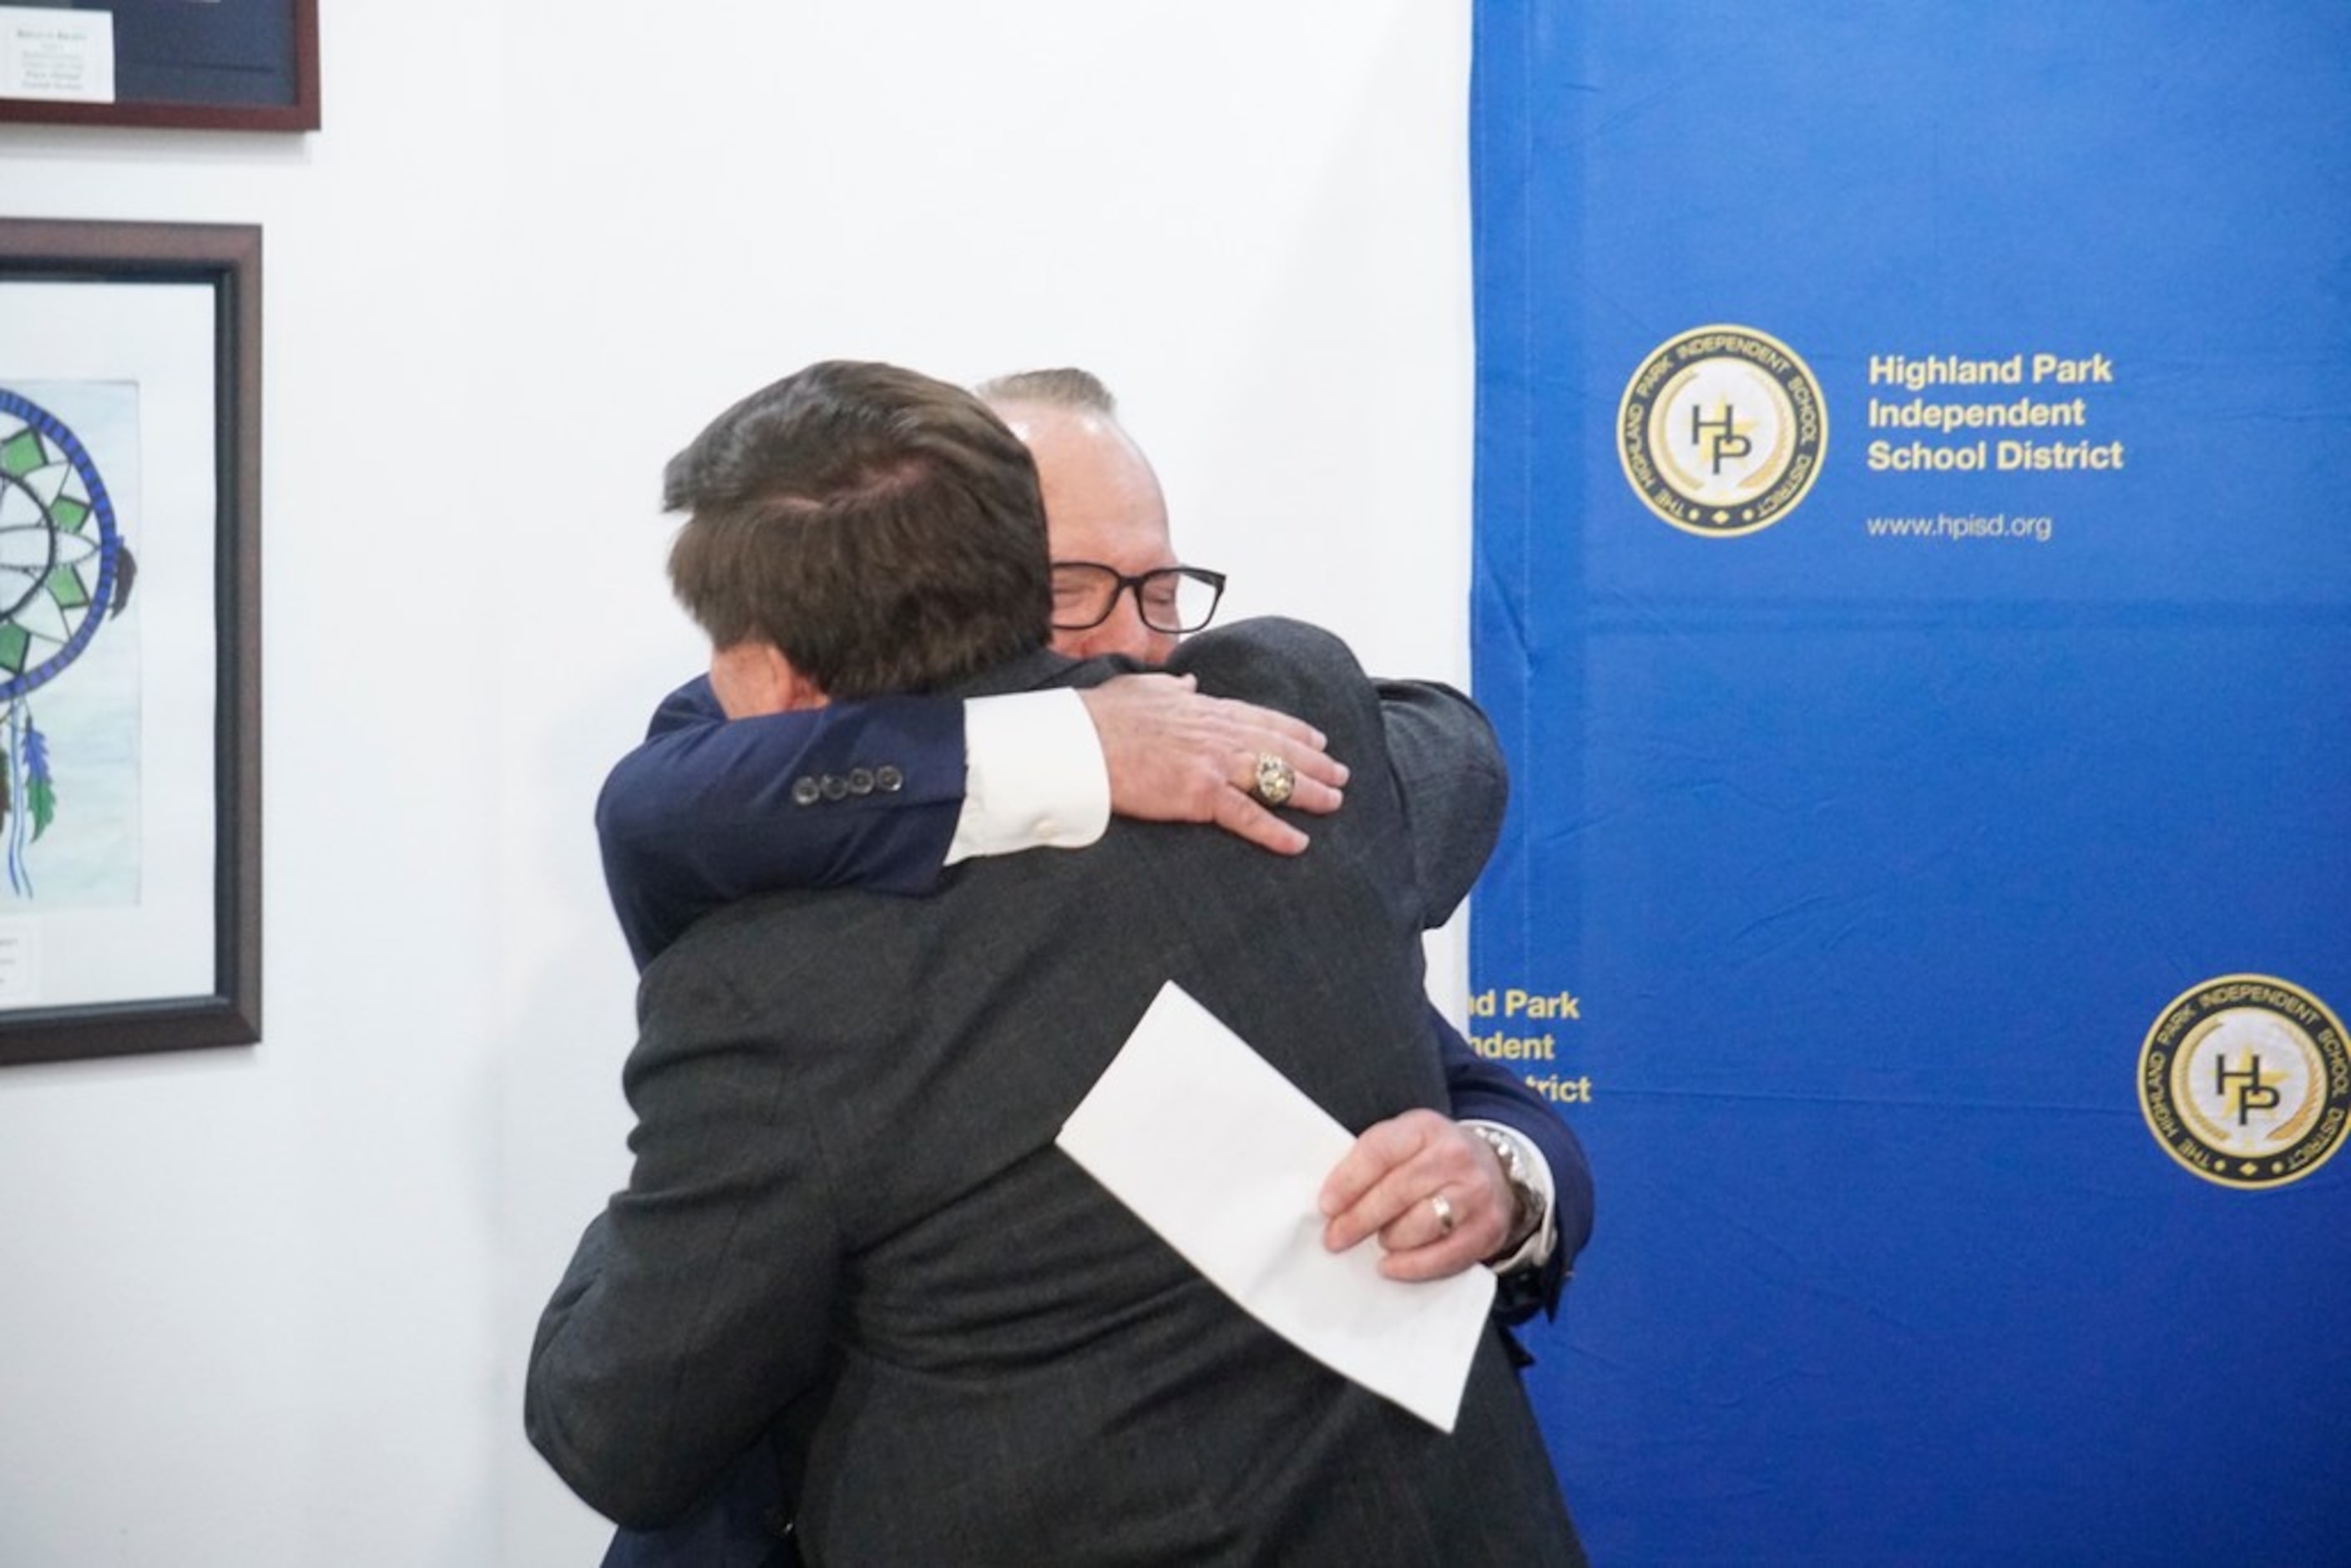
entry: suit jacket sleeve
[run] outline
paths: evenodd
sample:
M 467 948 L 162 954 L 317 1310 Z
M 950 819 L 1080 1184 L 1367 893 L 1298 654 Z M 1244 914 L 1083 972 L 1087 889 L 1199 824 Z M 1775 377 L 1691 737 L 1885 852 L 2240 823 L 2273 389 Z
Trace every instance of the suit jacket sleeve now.
M 1382 682 L 1378 686 L 1386 747 L 1411 827 L 1418 880 L 1425 902 L 1423 925 L 1432 929 L 1448 919 L 1479 877 L 1499 837 L 1508 789 L 1507 769 L 1489 722 L 1469 699 L 1449 686 L 1431 682 Z
M 703 677 L 671 694 L 657 710 L 646 741 L 612 768 L 598 800 L 596 821 L 609 894 L 634 958 L 642 967 L 703 914 L 760 891 L 855 885 L 883 893 L 919 894 L 935 886 L 955 831 L 964 791 L 964 711 L 961 702 L 933 697 L 886 697 L 728 722 Z
M 724 976 L 706 963 L 656 967 L 645 982 L 643 1034 L 623 1079 L 636 1118 L 632 1180 L 589 1228 L 538 1326 L 528 1375 L 524 1421 L 532 1442 L 582 1500 L 617 1522 L 641 1530 L 666 1525 L 695 1507 L 771 1424 L 826 1375 L 838 1276 L 837 1187 L 825 1155 L 821 1113 L 787 1082 L 793 1043 L 754 1023 Z
M 1431 811 L 1425 803 L 1451 792 L 1507 790 L 1504 764 L 1483 715 L 1459 692 L 1435 683 L 1384 682 L 1379 686 L 1386 742 L 1413 823 L 1416 852 L 1431 927 L 1448 918 L 1489 856 L 1500 829 L 1501 815 Z M 1489 1121 L 1520 1134 L 1540 1152 L 1553 1176 L 1556 1243 L 1543 1267 L 1505 1277 L 1496 1310 L 1508 1322 L 1522 1321 L 1538 1310 L 1553 1313 L 1573 1259 L 1588 1238 L 1593 1213 L 1590 1170 L 1580 1143 L 1562 1117 L 1514 1071 L 1478 1056 L 1456 1028 L 1431 1009 L 1454 1119 Z M 1465 743 L 1469 719 L 1473 716 L 1483 745 Z

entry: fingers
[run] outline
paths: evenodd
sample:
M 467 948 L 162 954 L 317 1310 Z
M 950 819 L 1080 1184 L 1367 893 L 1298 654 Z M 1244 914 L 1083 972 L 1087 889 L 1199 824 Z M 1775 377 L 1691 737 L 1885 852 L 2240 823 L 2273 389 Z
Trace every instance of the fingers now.
M 1263 849 L 1291 856 L 1304 851 L 1309 843 L 1308 834 L 1280 818 L 1239 789 L 1218 790 L 1214 808 L 1216 824 Z
M 1468 1270 L 1499 1249 L 1502 1228 L 1499 1224 L 1472 1232 L 1458 1218 L 1450 1232 L 1443 1228 L 1433 1195 L 1380 1234 L 1384 1251 L 1379 1272 L 1390 1279 L 1413 1281 L 1447 1278 Z M 1455 1192 L 1443 1193 L 1457 1216 L 1461 1207 Z
M 1301 779 L 1334 790 L 1343 789 L 1350 774 L 1346 765 L 1328 754 L 1326 737 L 1309 724 L 1276 711 L 1229 699 L 1201 699 L 1217 704 L 1224 722 L 1230 727 L 1237 749 L 1245 751 L 1252 761 L 1259 753 L 1270 753 L 1289 763 Z
M 1329 815 L 1343 804 L 1343 788 L 1350 772 L 1344 764 L 1328 754 L 1326 737 L 1318 730 L 1289 716 L 1245 703 L 1227 700 L 1220 702 L 1226 719 L 1235 727 L 1240 744 L 1231 755 L 1232 781 L 1249 809 L 1233 812 L 1249 825 L 1233 829 L 1255 842 L 1266 844 L 1270 832 L 1260 832 L 1265 808 L 1254 792 L 1259 758 L 1271 755 L 1290 766 L 1293 787 L 1280 807 L 1314 815 Z
M 1234 788 L 1246 790 L 1258 782 L 1258 757 L 1280 757 L 1290 765 L 1290 797 L 1280 804 L 1323 816 L 1339 810 L 1347 786 L 1347 766 L 1326 752 L 1291 752 L 1277 746 L 1259 746 L 1245 752 L 1233 752 Z
M 1281 808 L 1299 810 L 1311 814 L 1325 815 L 1336 811 L 1345 800 L 1342 787 L 1327 779 L 1311 776 L 1296 762 L 1290 762 L 1293 774 L 1292 791 Z M 1268 754 L 1290 762 L 1290 758 L 1279 750 L 1269 749 L 1236 752 L 1231 755 L 1229 782 L 1250 803 L 1264 809 L 1254 794 L 1259 759 Z M 1321 754 L 1308 754 L 1339 771 L 1343 779 L 1344 768 Z
M 1428 1169 L 1422 1162 L 1451 1124 L 1434 1111 L 1415 1110 L 1366 1128 L 1326 1179 L 1318 1204 L 1327 1219 L 1325 1240 L 1332 1250 L 1343 1250 L 1395 1223 L 1412 1206 L 1442 1186 L 1442 1173 Z
M 1252 794 L 1259 758 L 1270 754 L 1289 765 L 1296 778 L 1285 807 L 1308 815 L 1328 814 L 1342 806 L 1348 768 L 1328 754 L 1323 733 L 1291 716 L 1243 702 L 1200 695 L 1191 676 L 1143 674 L 1119 677 L 1081 693 L 1101 742 L 1114 813 L 1140 820 L 1210 822 L 1274 853 L 1295 854 L 1306 848 L 1307 833 L 1271 810 Z
M 1328 783 L 1311 779 L 1300 772 L 1286 807 L 1313 814 L 1326 815 L 1336 811 L 1343 802 L 1344 797 L 1343 791 Z
M 1326 744 L 1324 736 L 1311 725 L 1290 715 L 1238 699 L 1211 698 L 1224 712 L 1229 723 L 1263 733 L 1272 740 L 1295 744 L 1319 750 Z
M 1458 1273 L 1500 1250 L 1513 1211 L 1506 1177 L 1489 1148 L 1437 1112 L 1417 1109 L 1367 1129 L 1326 1179 L 1319 1203 L 1326 1218 L 1325 1246 L 1337 1252 L 1376 1236 L 1383 1251 L 1381 1273 L 1397 1280 L 1428 1280 Z
M 1216 824 L 1262 849 L 1286 855 L 1301 853 L 1309 846 L 1309 836 L 1262 803 L 1253 793 L 1259 753 L 1236 753 L 1228 787 L 1217 789 L 1210 810 Z M 1284 809 L 1295 809 L 1312 814 L 1328 814 L 1336 810 L 1343 801 L 1343 794 L 1335 786 L 1298 774 Z

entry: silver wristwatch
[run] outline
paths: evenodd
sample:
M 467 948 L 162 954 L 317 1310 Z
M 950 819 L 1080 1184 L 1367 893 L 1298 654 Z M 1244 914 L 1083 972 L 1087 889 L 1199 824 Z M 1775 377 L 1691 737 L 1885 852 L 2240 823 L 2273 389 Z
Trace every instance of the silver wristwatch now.
M 1525 1145 L 1518 1135 L 1499 1126 L 1474 1123 L 1466 1128 L 1495 1151 L 1512 1195 L 1514 1208 L 1510 1228 L 1495 1257 L 1506 1257 L 1520 1249 L 1543 1221 L 1544 1199 L 1531 1180 Z

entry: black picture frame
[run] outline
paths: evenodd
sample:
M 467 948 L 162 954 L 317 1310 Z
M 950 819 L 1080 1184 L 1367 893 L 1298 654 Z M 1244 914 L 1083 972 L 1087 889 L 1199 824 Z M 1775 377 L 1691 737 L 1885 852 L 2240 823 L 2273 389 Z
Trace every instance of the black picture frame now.
M 191 480 L 188 508 L 201 525 L 204 496 L 210 498 L 211 710 L 179 721 L 192 756 L 210 749 L 211 830 L 209 854 L 194 853 L 198 873 L 210 862 L 209 918 L 185 937 L 187 969 L 203 967 L 208 940 L 211 981 L 184 994 L 127 995 L 67 1005 L 0 1006 L 0 1066 L 253 1043 L 261 1033 L 261 875 L 259 576 L 262 235 L 257 225 L 110 223 L 0 219 L 0 320 L 5 320 L 11 292 L 39 288 L 42 302 L 63 298 L 98 320 L 131 308 L 140 290 L 165 289 L 194 337 L 203 334 L 201 292 L 209 293 L 210 377 L 209 486 Z M 168 473 L 141 478 L 151 498 L 172 483 Z M 0 388 L 12 374 L 0 338 Z M 183 591 L 199 605 L 205 591 L 201 580 Z M 193 340 L 183 356 L 197 364 L 204 345 Z M 141 643 L 141 660 L 175 658 L 169 649 L 151 654 Z M 203 452 L 201 429 L 189 450 Z
M 0 96 L 0 121 L 135 127 L 300 132 L 320 129 L 318 0 L 41 0 L 59 10 L 111 13 L 116 99 L 101 103 Z

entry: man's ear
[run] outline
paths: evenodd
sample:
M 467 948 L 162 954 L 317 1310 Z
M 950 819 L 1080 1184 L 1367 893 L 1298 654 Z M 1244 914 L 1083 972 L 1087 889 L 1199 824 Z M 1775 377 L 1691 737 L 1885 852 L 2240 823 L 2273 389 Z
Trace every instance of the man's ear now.
M 713 690 L 726 716 L 731 719 L 823 706 L 829 700 L 820 685 L 795 667 L 778 648 L 764 641 L 747 640 L 711 653 L 710 672 Z

